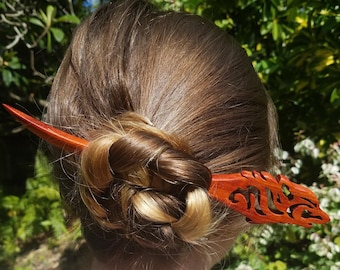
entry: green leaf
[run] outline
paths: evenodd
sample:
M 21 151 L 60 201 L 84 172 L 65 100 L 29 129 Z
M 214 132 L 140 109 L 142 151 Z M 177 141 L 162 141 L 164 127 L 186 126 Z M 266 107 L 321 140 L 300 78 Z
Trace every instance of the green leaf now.
M 330 98 L 330 102 L 333 103 L 334 103 L 339 99 L 340 99 L 339 91 L 340 93 L 339 89 L 334 89 L 331 94 Z
M 19 63 L 19 58 L 17 57 L 12 57 L 9 63 L 9 67 L 12 69 L 20 69 L 22 66 L 20 62 Z
M 340 236 L 339 236 L 334 239 L 334 243 L 340 247 Z
M 269 23 L 263 24 L 261 25 L 260 32 L 262 36 L 267 34 L 268 33 L 269 33 L 272 28 L 272 24 L 274 23 L 271 22 L 267 22 Z
M 57 22 L 64 22 L 69 23 L 78 24 L 80 23 L 80 19 L 78 17 L 74 15 L 68 14 L 69 15 L 65 15 L 60 17 L 55 20 Z
M 2 78 L 5 85 L 5 86 L 9 86 L 13 80 L 13 76 L 11 71 L 7 69 L 3 69 L 2 72 Z
M 17 206 L 19 201 L 19 197 L 12 195 L 8 195 L 10 196 L 7 196 L 3 198 L 2 197 L 1 206 L 4 208 L 10 210 L 8 209 L 13 209 L 18 208 L 15 206 Z
M 51 32 L 48 32 L 47 35 L 47 50 L 49 53 L 52 52 L 52 43 Z
M 35 190 L 36 195 L 37 193 L 36 197 L 40 199 L 42 198 L 46 198 L 47 200 L 52 201 L 59 200 L 60 198 L 59 192 L 55 189 L 56 188 L 43 186 Z
M 42 20 L 45 24 L 44 27 L 49 24 L 47 23 L 48 21 L 46 14 L 41 10 L 40 11 L 40 16 Z
M 47 26 L 50 27 L 52 24 L 54 18 L 56 14 L 57 9 L 53 6 L 52 5 L 48 5 L 46 11 L 47 22 Z
M 22 240 L 24 241 L 33 236 L 34 226 L 34 221 L 37 219 L 36 210 L 33 204 L 30 204 L 25 210 L 25 214 L 21 220 L 20 226 L 19 227 L 17 231 L 17 237 Z
M 51 168 L 47 158 L 39 151 L 36 156 L 35 161 L 35 171 L 36 177 L 42 180 L 44 180 L 44 182 L 49 182 L 50 178 L 49 177 L 50 171 L 51 173 Z
M 50 29 L 53 35 L 53 36 L 57 42 L 61 42 L 64 39 L 65 35 L 63 31 L 59 28 L 57 28 L 51 27 Z
M 276 41 L 280 39 L 281 38 L 282 30 L 281 26 L 280 25 L 276 19 L 273 21 L 272 30 L 272 35 L 274 40 Z
M 29 17 L 29 22 L 35 25 L 39 26 L 43 28 L 45 28 L 45 26 L 38 18 L 32 17 L 30 19 Z
M 286 240 L 291 243 L 297 243 L 297 238 L 295 233 L 292 229 L 288 229 L 288 230 L 285 237 Z
M 287 268 L 286 262 L 285 264 L 283 261 L 277 260 L 279 261 L 272 262 L 274 263 L 269 263 L 268 268 L 266 269 L 271 270 L 286 270 Z

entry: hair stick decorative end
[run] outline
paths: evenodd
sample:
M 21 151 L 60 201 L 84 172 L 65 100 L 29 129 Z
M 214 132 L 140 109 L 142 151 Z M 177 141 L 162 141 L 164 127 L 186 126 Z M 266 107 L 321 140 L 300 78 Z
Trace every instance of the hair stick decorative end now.
M 211 196 L 224 203 L 234 210 L 246 216 L 251 223 L 259 224 L 268 223 L 283 223 L 294 224 L 308 228 L 315 224 L 324 224 L 330 221 L 329 216 L 320 208 L 318 199 L 314 193 L 306 187 L 292 182 L 286 177 L 282 175 L 275 177 L 267 172 L 245 171 L 240 173 L 220 175 L 213 175 L 212 182 L 209 192 Z

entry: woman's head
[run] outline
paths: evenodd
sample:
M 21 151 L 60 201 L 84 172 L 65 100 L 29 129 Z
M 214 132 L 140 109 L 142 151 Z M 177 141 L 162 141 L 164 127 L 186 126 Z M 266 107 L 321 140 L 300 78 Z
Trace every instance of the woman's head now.
M 79 26 L 54 81 L 46 117 L 46 121 L 59 128 L 90 141 L 89 145 L 79 158 L 74 156 L 64 156 L 60 165 L 61 191 L 67 203 L 80 215 L 85 235 L 96 256 L 107 265 L 112 264 L 140 269 L 163 266 L 167 269 L 179 269 L 178 264 L 189 266 L 200 253 L 209 255 L 199 257 L 196 261 L 204 269 L 226 251 L 238 233 L 244 229 L 243 218 L 210 198 L 207 192 L 211 179 L 211 173 L 232 173 L 244 170 L 270 170 L 273 164 L 273 149 L 277 143 L 275 112 L 272 104 L 243 49 L 235 40 L 213 25 L 200 17 L 182 13 L 160 12 L 146 2 L 138 0 L 130 0 L 104 5 Z

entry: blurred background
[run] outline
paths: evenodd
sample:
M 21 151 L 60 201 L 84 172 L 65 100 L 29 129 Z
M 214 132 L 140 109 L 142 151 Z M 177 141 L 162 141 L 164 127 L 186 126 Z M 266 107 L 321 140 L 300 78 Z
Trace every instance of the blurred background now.
M 280 137 L 282 145 L 277 154 L 281 161 L 280 170 L 294 181 L 307 185 L 318 195 L 322 207 L 330 216 L 332 220 L 330 224 L 314 226 L 310 229 L 283 225 L 263 226 L 241 236 L 232 251 L 216 269 L 235 269 L 240 270 L 263 269 L 274 270 L 297 269 L 340 270 L 340 4 L 338 0 L 313 1 L 309 0 L 153 0 L 160 8 L 185 11 L 206 17 L 225 31 L 233 35 L 243 46 L 277 106 L 280 124 Z M 0 107 L 0 269 L 81 269 L 75 265 L 67 265 L 67 261 L 79 262 L 82 253 L 86 255 L 78 222 L 70 219 L 62 207 L 57 187 L 51 178 L 49 163 L 43 153 L 37 150 L 40 141 L 24 129 Z M 1 0 L 0 5 L 0 100 L 38 118 L 42 115 L 53 78 L 69 43 L 74 29 L 96 6 L 106 1 L 48 0 Z

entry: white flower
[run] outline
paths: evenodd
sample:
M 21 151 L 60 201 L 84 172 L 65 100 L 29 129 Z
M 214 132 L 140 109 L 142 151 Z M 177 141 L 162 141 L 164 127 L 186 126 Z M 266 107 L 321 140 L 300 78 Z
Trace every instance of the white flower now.
M 252 270 L 254 269 L 250 266 L 243 263 L 242 263 L 234 270 Z
M 340 202 L 340 192 L 339 188 L 333 188 L 333 187 L 329 189 L 328 193 L 329 197 L 333 199 L 334 202 Z
M 293 167 L 290 169 L 291 171 L 294 175 L 298 175 L 300 171 L 299 168 L 295 167 Z
M 340 169 L 339 171 L 339 166 L 335 164 L 325 163 L 321 165 L 321 167 L 324 174 L 327 175 L 335 174 L 339 173 Z
M 333 264 L 330 268 L 330 270 L 340 270 L 340 262 L 335 262 L 334 265 Z
M 317 158 L 319 155 L 319 149 L 318 148 L 314 148 L 313 150 L 312 148 L 311 155 L 312 157 Z
M 310 239 L 315 242 L 318 243 L 316 242 L 320 242 L 320 237 L 317 233 L 313 233 L 310 235 Z
M 301 159 L 298 159 L 296 160 L 294 165 L 296 166 L 294 167 L 301 168 L 303 164 L 303 163 Z
M 328 209 L 328 208 L 330 204 L 330 199 L 327 197 L 323 198 L 321 198 L 320 201 L 320 207 L 323 209 Z
M 274 154 L 278 159 L 283 160 L 288 160 L 289 158 L 289 154 L 288 152 L 284 150 L 279 148 L 275 148 L 274 150 Z
M 289 153 L 286 151 L 282 150 L 281 157 L 283 160 L 287 160 L 289 157 Z
M 307 138 L 297 143 L 294 147 L 294 151 L 298 153 L 301 153 L 305 155 L 311 156 L 315 158 L 317 158 L 319 155 L 319 150 L 316 146 L 314 142 L 309 138 Z

